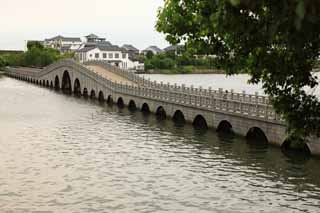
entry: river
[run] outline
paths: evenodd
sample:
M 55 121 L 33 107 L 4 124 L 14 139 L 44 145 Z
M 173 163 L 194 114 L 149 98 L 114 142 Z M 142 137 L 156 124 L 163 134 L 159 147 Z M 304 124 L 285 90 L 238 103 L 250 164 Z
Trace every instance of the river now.
M 146 116 L 139 112 L 130 112 L 126 108 L 120 109 L 116 106 L 101 105 L 94 101 L 64 95 L 54 91 L 5 77 L 0 77 L 0 154 L 1 158 L 0 171 L 0 212 L 26 213 L 119 212 L 256 212 L 320 212 L 320 179 L 319 160 L 314 158 L 290 157 L 276 147 L 263 147 L 250 145 L 241 137 L 232 138 L 218 135 L 211 128 L 206 132 L 199 132 L 189 125 L 177 127 L 171 120 L 158 121 L 154 115 Z
M 248 84 L 248 80 L 250 79 L 250 75 L 244 74 L 234 75 L 228 76 L 224 74 L 175 74 L 171 75 L 157 74 L 140 74 L 146 78 L 154 81 L 173 84 L 176 83 L 179 85 L 185 84 L 187 86 L 202 87 L 206 89 L 210 87 L 213 89 L 217 90 L 221 88 L 228 91 L 233 90 L 238 93 L 242 93 L 244 90 L 248 94 L 253 94 L 257 93 L 263 95 L 264 95 L 264 91 L 263 91 L 261 83 L 257 84 Z M 312 93 L 320 97 L 320 86 L 318 86 L 314 89 L 307 88 L 305 89 L 308 93 Z M 320 80 L 320 72 L 312 74 Z

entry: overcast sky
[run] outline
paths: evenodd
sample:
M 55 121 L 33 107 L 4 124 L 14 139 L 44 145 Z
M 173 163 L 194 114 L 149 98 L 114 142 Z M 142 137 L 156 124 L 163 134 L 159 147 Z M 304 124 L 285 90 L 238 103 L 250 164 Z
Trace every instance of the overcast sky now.
M 41 40 L 55 36 L 59 34 L 64 36 L 77 37 L 82 37 L 91 33 L 97 34 L 98 36 L 105 37 L 114 44 L 119 45 L 126 43 L 132 44 L 141 49 L 145 48 L 150 45 L 157 45 L 162 48 L 166 47 L 168 44 L 165 40 L 163 35 L 157 32 L 154 27 L 156 22 L 158 8 L 164 4 L 164 0 L 53 0 L 0 0 L 0 49 L 24 49 L 26 40 Z

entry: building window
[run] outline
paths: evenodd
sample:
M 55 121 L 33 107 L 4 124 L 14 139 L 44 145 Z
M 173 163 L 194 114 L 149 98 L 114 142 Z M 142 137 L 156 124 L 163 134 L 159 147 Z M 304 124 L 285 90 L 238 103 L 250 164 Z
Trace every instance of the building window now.
M 95 58 L 99 58 L 99 53 L 95 53 Z
M 124 59 L 126 58 L 126 54 L 124 52 L 122 55 L 123 60 Z
M 103 57 L 104 59 L 107 58 L 107 54 L 105 53 L 103 53 Z
M 113 53 L 109 53 L 108 58 L 111 59 L 113 58 Z
M 119 53 L 116 53 L 115 55 L 115 59 L 116 57 L 118 59 L 119 57 Z
M 89 58 L 92 58 L 92 54 L 88 55 L 91 57 Z

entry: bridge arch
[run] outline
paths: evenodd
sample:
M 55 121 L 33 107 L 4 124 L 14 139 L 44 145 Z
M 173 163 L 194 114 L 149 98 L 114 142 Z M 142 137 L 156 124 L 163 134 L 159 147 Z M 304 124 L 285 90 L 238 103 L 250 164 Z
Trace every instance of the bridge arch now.
M 75 95 L 77 96 L 81 96 L 81 87 L 80 82 L 78 78 L 76 78 L 74 82 L 74 89 L 73 90 Z
M 104 93 L 101 91 L 100 90 L 98 98 L 99 102 L 103 103 L 105 100 Z
M 166 113 L 165 109 L 161 106 L 159 106 L 156 110 L 156 116 L 158 120 L 162 120 L 166 119 L 167 116 Z
M 117 101 L 117 104 L 119 108 L 124 108 L 125 105 L 122 97 L 119 97 Z
M 107 99 L 107 103 L 109 104 L 113 104 L 113 100 L 112 95 L 109 95 Z
M 134 100 L 130 100 L 128 104 L 128 107 L 130 111 L 135 111 L 137 108 L 136 104 Z
M 60 90 L 60 83 L 58 75 L 55 77 L 55 81 L 54 86 L 56 90 Z
M 141 108 L 141 112 L 145 113 L 146 114 L 150 113 L 150 109 L 148 104 L 147 103 L 143 103 L 142 107 Z
M 83 90 L 83 94 L 84 98 L 88 98 L 88 92 L 87 88 L 84 88 Z
M 246 135 L 246 140 L 247 138 L 248 143 L 252 144 L 263 145 L 268 145 L 269 142 L 267 137 L 265 133 L 261 128 L 257 127 L 253 127 L 249 129 Z
M 90 97 L 91 99 L 95 99 L 96 98 L 96 94 L 95 90 L 92 89 L 90 93 Z
M 229 134 L 234 134 L 233 128 L 231 124 L 231 123 L 226 120 L 222 120 L 219 124 L 216 130 L 218 133 Z
M 72 92 L 72 88 L 71 79 L 68 71 L 66 69 L 63 74 L 62 80 L 62 84 L 61 87 L 63 92 L 69 94 L 73 93 Z
M 182 111 L 180 110 L 176 110 L 172 118 L 175 124 L 180 125 L 178 126 L 183 125 L 186 123 L 185 117 Z
M 197 115 L 194 119 L 192 124 L 195 129 L 203 130 L 207 130 L 208 129 L 208 125 L 207 122 L 203 116 L 199 114 L 200 115 Z

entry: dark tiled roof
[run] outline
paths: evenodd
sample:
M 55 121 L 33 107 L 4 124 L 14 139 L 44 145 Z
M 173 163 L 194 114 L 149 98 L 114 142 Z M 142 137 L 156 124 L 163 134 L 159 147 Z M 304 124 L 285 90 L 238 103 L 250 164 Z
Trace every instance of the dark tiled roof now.
M 78 50 L 76 51 L 79 52 L 87 52 L 96 48 L 96 46 L 88 46 L 90 47 L 85 47 Z
M 150 46 L 143 51 L 146 51 L 152 50 L 156 52 L 160 52 L 164 51 L 162 50 L 156 46 Z
M 179 46 L 174 45 L 173 46 L 169 46 L 165 48 L 164 47 L 164 51 L 176 51 L 178 47 Z
M 76 37 L 64 37 L 60 35 L 54 37 L 53 38 L 47 39 L 44 40 L 46 41 L 50 41 L 59 40 L 66 41 L 77 42 L 81 42 L 81 39 Z
M 99 45 L 99 44 L 92 46 L 88 46 L 81 49 L 76 52 L 87 52 L 97 48 L 101 51 L 115 51 L 124 52 L 122 53 L 127 52 L 126 50 L 115 45 L 109 45 L 111 46 L 105 45 Z
M 126 44 L 121 47 L 129 51 L 131 50 L 132 51 L 138 51 L 140 50 L 134 47 L 135 46 L 128 44 Z
M 84 37 L 88 38 L 100 38 L 98 36 L 94 34 L 91 34 Z
M 109 46 L 98 45 L 97 47 L 102 51 L 114 51 L 127 52 L 126 50 L 115 45 Z

